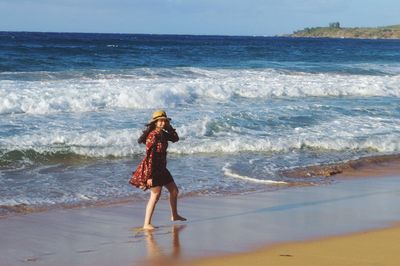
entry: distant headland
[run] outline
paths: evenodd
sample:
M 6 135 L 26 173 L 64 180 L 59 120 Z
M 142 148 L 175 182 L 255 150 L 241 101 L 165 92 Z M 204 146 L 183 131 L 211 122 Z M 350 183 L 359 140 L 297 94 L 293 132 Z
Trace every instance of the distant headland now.
M 294 37 L 299 37 L 322 38 L 349 38 L 372 39 L 400 39 L 400 25 L 396 25 L 379 27 L 365 27 L 343 28 L 341 27 L 339 22 L 330 23 L 328 27 L 318 27 L 306 28 L 293 32 L 294 33 L 287 36 Z

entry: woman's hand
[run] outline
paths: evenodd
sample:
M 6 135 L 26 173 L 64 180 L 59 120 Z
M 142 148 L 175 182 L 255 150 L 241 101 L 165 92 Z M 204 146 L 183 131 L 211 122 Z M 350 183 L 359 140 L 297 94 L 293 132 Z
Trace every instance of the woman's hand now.
M 173 129 L 173 128 L 169 122 L 168 123 L 167 122 L 164 128 L 164 129 L 168 131 L 172 131 Z
M 146 182 L 148 187 L 152 187 L 153 183 L 152 184 L 152 179 L 148 179 Z

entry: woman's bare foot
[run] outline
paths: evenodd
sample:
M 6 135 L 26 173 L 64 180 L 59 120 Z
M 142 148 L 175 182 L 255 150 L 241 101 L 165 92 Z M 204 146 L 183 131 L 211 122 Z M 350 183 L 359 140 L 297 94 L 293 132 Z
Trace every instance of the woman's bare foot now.
M 171 221 L 186 221 L 187 219 L 179 215 L 178 215 L 171 217 Z
M 154 230 L 155 228 L 153 225 L 149 224 L 145 225 L 143 227 L 144 230 Z

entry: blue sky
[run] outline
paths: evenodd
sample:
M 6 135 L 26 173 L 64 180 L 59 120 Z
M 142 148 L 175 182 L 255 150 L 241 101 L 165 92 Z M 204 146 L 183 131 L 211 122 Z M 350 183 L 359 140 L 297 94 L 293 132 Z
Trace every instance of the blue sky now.
M 70 32 L 138 33 L 169 34 L 206 34 L 229 35 L 273 35 L 289 33 L 305 27 L 326 26 L 330 22 L 339 21 L 343 27 L 366 26 L 379 26 L 400 24 L 400 0 L 249 0 L 0 0 L 0 31 L 47 31 Z

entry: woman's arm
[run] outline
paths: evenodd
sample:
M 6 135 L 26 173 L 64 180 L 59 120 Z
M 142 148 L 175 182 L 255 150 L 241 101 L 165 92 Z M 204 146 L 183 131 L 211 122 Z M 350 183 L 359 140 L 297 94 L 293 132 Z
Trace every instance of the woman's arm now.
M 179 141 L 179 137 L 175 129 L 169 124 L 165 127 L 165 131 L 163 131 L 167 134 L 165 134 L 167 137 L 168 141 L 175 142 Z

